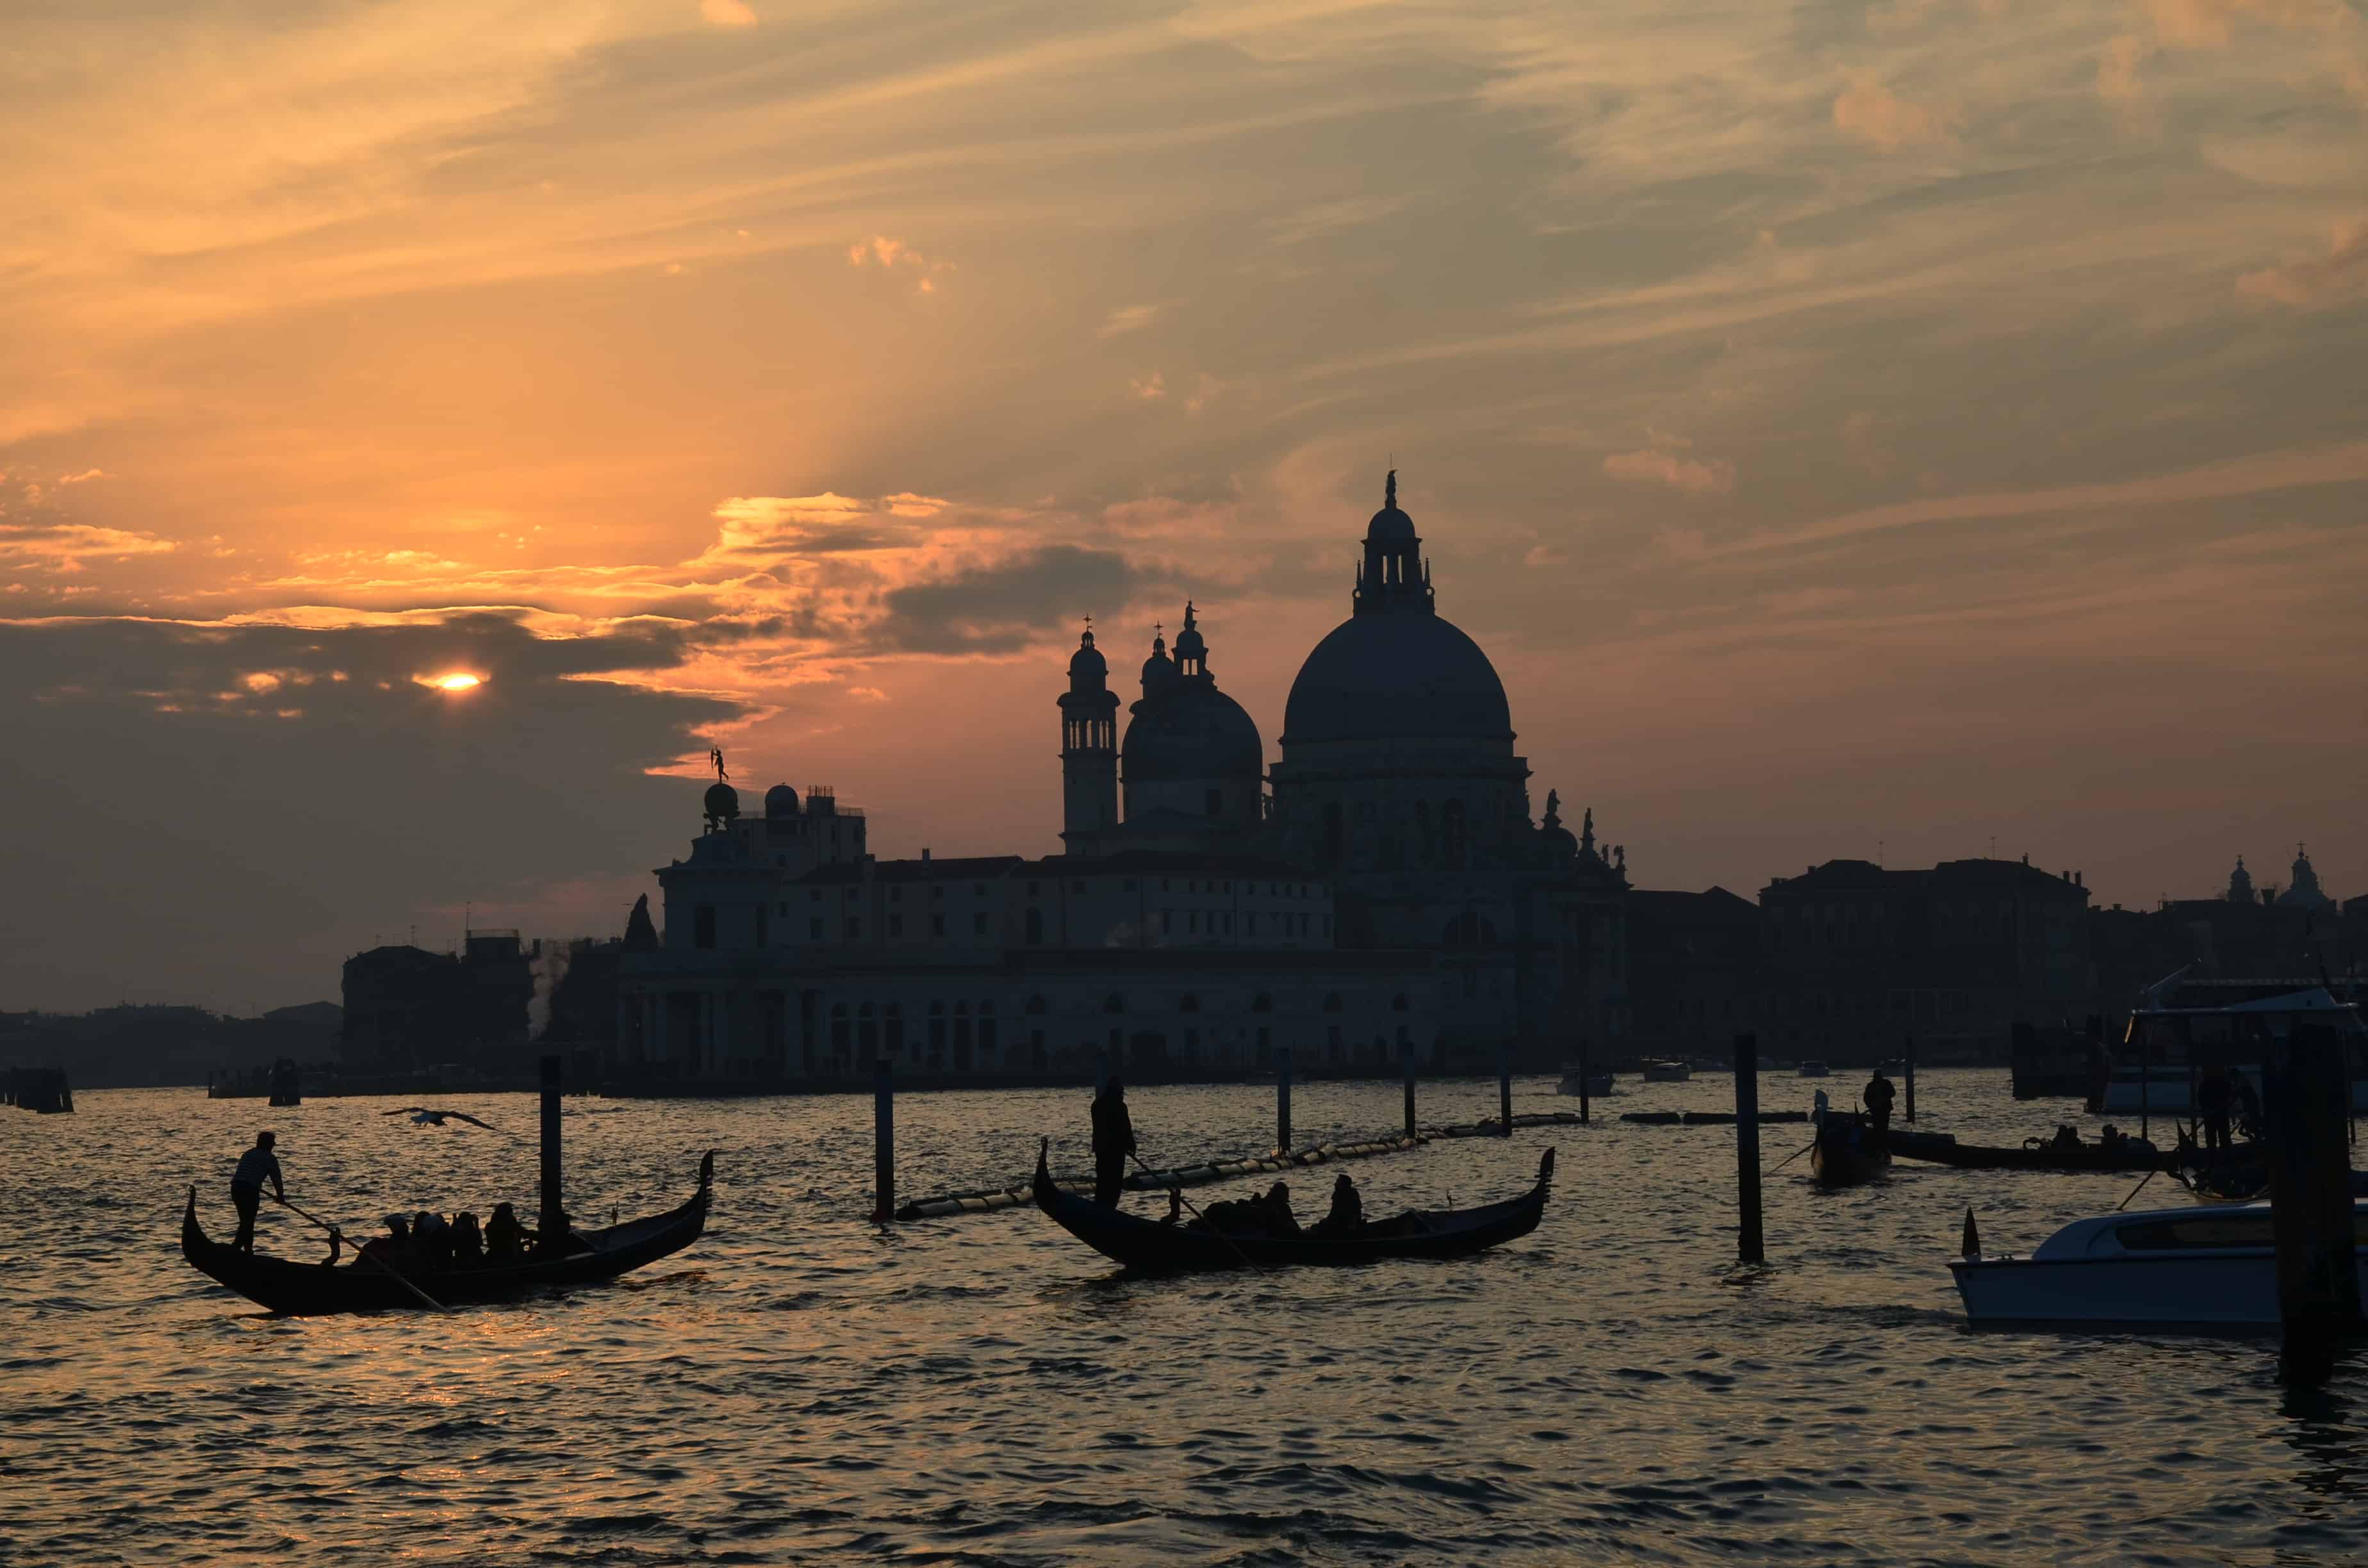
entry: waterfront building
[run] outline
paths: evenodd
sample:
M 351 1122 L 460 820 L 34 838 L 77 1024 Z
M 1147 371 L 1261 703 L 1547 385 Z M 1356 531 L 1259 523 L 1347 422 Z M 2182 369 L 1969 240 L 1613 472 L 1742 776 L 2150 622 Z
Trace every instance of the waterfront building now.
M 1625 1028 L 1625 850 L 1598 846 L 1590 812 L 1577 835 L 1563 824 L 1556 793 L 1534 824 L 1505 690 L 1485 652 L 1444 617 L 1393 475 L 1366 531 L 1348 619 L 1310 653 L 1291 689 L 1272 769 L 1256 721 L 1217 684 L 1198 604 L 1188 601 L 1172 651 L 1161 628 L 1141 669 L 1122 734 L 1107 657 L 1088 629 L 1069 658 L 1060 695 L 1062 854 L 880 860 L 866 848 L 867 820 L 825 788 L 771 787 L 753 815 L 722 778 L 706 791 L 703 828 L 686 858 L 659 869 L 665 927 L 656 950 L 621 954 L 612 1068 L 621 1076 L 747 1081 L 855 1076 L 882 1051 L 910 1072 L 948 1078 L 1076 1074 L 1099 1060 L 1137 1077 L 1264 1071 L 1285 1048 L 1300 1071 L 1385 1071 L 1409 1053 L 1432 1069 L 1491 1068 L 1505 1051 L 1543 1067 L 1566 1054 L 1581 1031 L 1616 1053 Z

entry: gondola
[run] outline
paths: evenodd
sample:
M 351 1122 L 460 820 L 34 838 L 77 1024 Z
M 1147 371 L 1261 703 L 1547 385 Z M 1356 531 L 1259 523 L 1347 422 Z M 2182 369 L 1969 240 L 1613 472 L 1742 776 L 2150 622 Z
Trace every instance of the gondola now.
M 1827 1110 L 1819 1123 L 1811 1151 L 1810 1166 L 1813 1178 L 1822 1187 L 1834 1188 L 1862 1184 L 1885 1172 L 1891 1156 L 1861 1116 Z
M 1158 1223 L 1099 1205 L 1055 1185 L 1042 1149 L 1032 1185 L 1037 1206 L 1063 1228 L 1106 1256 L 1133 1270 L 1155 1272 L 1373 1262 L 1392 1258 L 1438 1258 L 1468 1256 L 1529 1233 L 1538 1226 L 1550 1188 L 1555 1153 L 1550 1149 L 1542 1158 L 1535 1185 L 1521 1197 L 1478 1208 L 1445 1210 L 1411 1210 L 1392 1220 L 1374 1221 L 1354 1235 L 1332 1237 L 1218 1232 L 1192 1225 Z
M 570 1233 L 579 1249 L 558 1258 L 536 1256 L 514 1266 L 462 1267 L 398 1276 L 373 1259 L 359 1257 L 336 1267 L 252 1255 L 209 1238 L 197 1217 L 195 1187 L 190 1187 L 182 1226 L 182 1251 L 191 1266 L 233 1291 L 279 1314 L 316 1315 L 423 1307 L 413 1285 L 439 1305 L 473 1304 L 513 1298 L 542 1290 L 606 1281 L 682 1250 L 700 1238 L 711 1203 L 713 1158 L 712 1151 L 700 1161 L 699 1188 L 689 1199 L 672 1210 L 605 1228 Z
M 2173 1156 L 2135 1137 L 2112 1149 L 2095 1144 L 2060 1146 L 2048 1142 L 2017 1148 L 1964 1144 L 1918 1134 L 1902 1134 L 1895 1130 L 1889 1141 L 1889 1152 L 1896 1157 L 1967 1169 L 2078 1173 L 2136 1173 L 2170 1170 Z

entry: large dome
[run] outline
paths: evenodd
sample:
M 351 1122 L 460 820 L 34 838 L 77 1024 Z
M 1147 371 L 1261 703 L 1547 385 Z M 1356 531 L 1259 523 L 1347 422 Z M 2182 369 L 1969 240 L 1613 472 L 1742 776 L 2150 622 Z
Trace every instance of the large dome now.
M 1509 708 L 1504 688 L 1487 656 L 1471 638 L 1442 617 L 1409 609 L 1354 616 L 1335 629 L 1310 653 L 1294 681 L 1286 704 L 1283 741 L 1287 744 L 1355 740 L 1420 739 L 1512 739 Z
M 1264 772 L 1263 744 L 1258 727 L 1242 707 L 1205 679 L 1170 678 L 1156 686 L 1137 707 L 1121 743 L 1123 775 L 1130 783 L 1166 780 L 1192 780 L 1245 776 L 1255 778 Z

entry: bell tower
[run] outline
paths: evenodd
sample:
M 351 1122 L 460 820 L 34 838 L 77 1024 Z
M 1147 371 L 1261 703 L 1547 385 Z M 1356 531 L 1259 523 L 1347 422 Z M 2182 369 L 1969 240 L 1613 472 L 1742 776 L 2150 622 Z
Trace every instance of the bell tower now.
M 1094 836 L 1118 826 L 1118 748 L 1116 730 L 1117 695 L 1109 689 L 1107 659 L 1097 650 L 1089 624 L 1068 665 L 1069 690 L 1057 699 L 1062 715 L 1064 804 L 1063 836 L 1066 853 L 1089 854 L 1096 850 Z

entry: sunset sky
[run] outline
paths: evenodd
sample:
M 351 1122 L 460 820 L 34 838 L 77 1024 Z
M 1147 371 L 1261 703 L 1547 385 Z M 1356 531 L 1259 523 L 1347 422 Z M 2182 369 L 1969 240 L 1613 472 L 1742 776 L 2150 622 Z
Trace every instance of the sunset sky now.
M 1496 659 L 1534 777 L 1624 846 L 1640 886 L 1756 890 L 1817 859 L 2023 855 L 2132 905 L 2216 890 L 2237 854 L 2279 882 L 2300 838 L 2338 897 L 2368 891 L 2362 638 L 2368 562 L 2368 18 L 2342 0 L 1894 0 L 1877 4 L 34 4 L 0 51 L 0 868 L 7 892 L 0 1008 L 183 999 L 238 1011 L 336 995 L 341 959 L 382 938 L 442 946 L 476 924 L 608 936 L 697 827 L 700 759 L 720 744 L 741 785 L 824 782 L 871 811 L 880 854 L 1055 850 L 1060 672 L 1087 613 L 1123 669 L 1196 598 L 1217 676 L 1274 739 L 1297 661 L 1346 612 L 1356 540 L 1395 463 L 1450 616 Z

